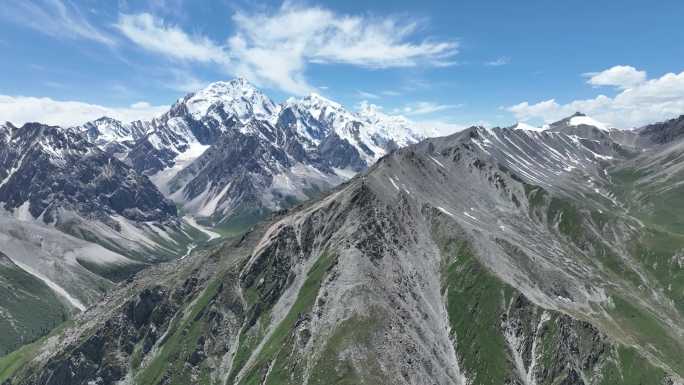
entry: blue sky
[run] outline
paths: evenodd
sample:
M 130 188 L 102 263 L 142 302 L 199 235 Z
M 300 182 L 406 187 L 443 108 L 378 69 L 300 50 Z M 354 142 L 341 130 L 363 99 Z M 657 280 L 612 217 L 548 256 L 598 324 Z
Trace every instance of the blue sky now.
M 684 29 L 680 28 L 684 1 L 598 1 L 385 1 L 272 2 L 155 0 L 147 2 L 129 1 L 5 0 L 0 18 L 0 72 L 0 120 L 37 120 L 66 125 L 104 113 L 124 119 L 153 116 L 185 94 L 211 82 L 243 75 L 277 101 L 315 91 L 352 108 L 364 100 L 382 107 L 386 113 L 401 113 L 419 124 L 448 132 L 470 124 L 509 125 L 520 119 L 536 125 L 558 119 L 579 109 L 613 126 L 627 128 L 684 114 Z

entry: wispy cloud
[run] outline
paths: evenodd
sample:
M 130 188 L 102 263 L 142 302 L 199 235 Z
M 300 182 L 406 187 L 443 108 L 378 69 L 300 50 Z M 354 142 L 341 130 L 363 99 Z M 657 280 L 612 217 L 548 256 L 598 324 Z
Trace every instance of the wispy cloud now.
M 599 95 L 591 99 L 576 100 L 564 104 L 558 103 L 554 98 L 535 103 L 524 102 L 508 107 L 507 110 L 513 113 L 519 121 L 524 121 L 539 118 L 547 122 L 551 122 L 567 116 L 577 111 L 583 112 L 614 127 L 621 128 L 637 127 L 642 125 L 675 117 L 684 113 L 684 72 L 666 74 L 658 78 L 647 79 L 646 73 L 627 66 L 617 66 L 607 70 L 595 73 L 589 80 L 589 84 L 612 85 L 621 91 L 614 97 Z
M 296 94 L 303 94 L 315 90 L 305 78 L 307 66 L 311 64 L 344 64 L 374 69 L 401 67 L 450 65 L 458 50 L 458 44 L 454 41 L 421 40 L 415 37 L 421 24 L 421 20 L 393 17 L 375 18 L 371 17 L 339 14 L 322 7 L 307 7 L 286 2 L 272 12 L 237 12 L 232 17 L 235 31 L 224 46 L 203 35 L 187 33 L 177 26 L 169 24 L 150 14 L 121 14 L 116 27 L 129 39 L 143 48 L 173 59 L 220 64 L 225 71 L 233 75 L 243 76 L 258 85 L 273 87 Z
M 185 6 L 186 0 L 147 0 L 147 6 L 149 7 L 150 11 L 156 14 L 170 15 L 178 19 L 187 19 L 189 15 L 186 11 Z
M 41 33 L 61 39 L 67 39 L 90 40 L 110 46 L 116 45 L 116 40 L 108 33 L 90 23 L 86 17 L 73 4 L 57 0 L 39 0 L 35 1 L 15 0 L 7 0 L 2 3 L 3 10 L 0 14 L 2 18 L 33 29 Z
M 413 121 L 413 125 L 426 135 L 430 137 L 443 136 L 449 135 L 463 130 L 473 125 L 474 124 L 467 124 L 451 122 L 443 120 L 417 120 Z M 478 125 L 483 125 L 481 124 L 475 124 Z
M 357 95 L 361 98 L 368 99 L 379 99 L 380 97 L 379 95 L 374 93 L 363 91 L 357 91 Z
M 424 101 L 420 101 L 405 106 L 401 108 L 394 109 L 392 113 L 399 113 L 409 115 L 425 115 L 446 110 L 461 108 L 464 105 L 460 104 L 442 104 L 431 102 Z
M 21 125 L 27 122 L 39 122 L 52 125 L 69 126 L 79 125 L 106 115 L 126 122 L 138 119 L 148 119 L 159 115 L 168 110 L 169 106 L 154 106 L 147 102 L 139 102 L 127 107 L 110 107 L 74 101 L 62 101 L 46 98 L 0 95 L 0 114 L 3 120 L 9 121 L 16 125 Z
M 497 67 L 509 64 L 511 60 L 510 57 L 507 57 L 503 56 L 491 61 L 484 62 L 485 66 Z
M 163 20 L 159 19 L 147 13 L 133 15 L 121 14 L 116 25 L 122 34 L 141 47 L 152 52 L 158 53 L 174 59 L 201 62 L 214 62 L 226 65 L 231 61 L 227 52 L 208 38 L 200 35 L 191 36 L 178 27 L 170 24 L 166 24 Z
M 426 115 L 407 117 L 401 114 L 403 109 L 395 109 L 389 112 L 397 119 L 402 120 L 405 125 L 411 127 L 418 132 L 428 137 L 432 137 L 448 135 L 462 130 L 472 125 L 455 122 L 452 118 L 424 116 Z M 358 111 L 372 111 L 374 114 L 387 116 L 384 114 L 385 108 L 381 106 L 369 103 L 365 100 L 359 103 L 356 107 Z
M 399 96 L 403 93 L 397 91 L 391 90 L 385 90 L 381 92 L 382 95 L 389 96 Z

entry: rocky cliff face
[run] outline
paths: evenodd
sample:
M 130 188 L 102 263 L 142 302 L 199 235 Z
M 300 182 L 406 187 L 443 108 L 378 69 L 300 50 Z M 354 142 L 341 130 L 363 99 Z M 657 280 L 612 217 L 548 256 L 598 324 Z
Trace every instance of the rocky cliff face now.
M 176 210 L 172 203 L 164 198 L 149 180 L 115 158 L 100 150 L 75 132 L 56 127 L 30 123 L 20 127 L 6 125 L 1 135 L 5 140 L 0 144 L 3 163 L 0 167 L 3 179 L 0 188 L 0 201 L 4 202 L 5 209 L 14 210 L 25 205 L 28 212 L 33 218 L 42 217 L 46 223 L 59 222 L 58 209 L 70 210 L 89 218 L 101 218 L 115 214 L 135 221 L 164 221 L 176 215 Z
M 244 235 L 214 249 L 203 250 L 175 264 L 148 269 L 112 292 L 104 301 L 77 318 L 71 326 L 0 361 L 0 372 L 8 384 L 85 384 L 90 382 L 152 384 L 319 384 L 323 383 L 462 384 L 680 384 L 684 371 L 680 358 L 684 352 L 679 251 L 683 246 L 677 225 L 649 210 L 655 199 L 640 194 L 630 170 L 648 164 L 649 156 L 634 153 L 615 143 L 605 145 L 558 132 L 473 128 L 449 137 L 429 140 L 388 154 L 367 172 L 314 201 L 276 215 Z
M 648 143 L 657 145 L 660 144 L 665 144 L 674 142 L 680 139 L 684 133 L 684 115 L 680 116 L 680 117 L 663 122 L 648 125 L 637 130 L 636 131 L 639 137 L 643 138 L 642 141 Z
M 166 199 L 149 179 L 115 157 L 103 151 L 78 132 L 64 128 L 31 123 L 17 128 L 8 123 L 0 129 L 0 202 L 4 210 L 2 215 L 9 215 L 21 221 L 28 221 L 51 226 L 82 239 L 95 242 L 122 254 L 143 259 L 154 260 L 154 255 L 171 257 L 179 254 L 186 247 L 180 244 L 175 247 L 164 243 L 158 238 L 184 237 L 173 201 Z M 145 257 L 146 252 L 152 252 L 153 256 Z

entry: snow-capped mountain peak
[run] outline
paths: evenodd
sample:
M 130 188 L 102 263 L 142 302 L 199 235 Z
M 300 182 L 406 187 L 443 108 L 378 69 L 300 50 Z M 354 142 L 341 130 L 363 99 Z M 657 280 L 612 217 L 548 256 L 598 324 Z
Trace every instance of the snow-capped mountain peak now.
M 397 145 L 401 147 L 419 141 L 426 136 L 415 130 L 413 123 L 402 115 L 390 115 L 383 113 L 381 107 L 363 101 L 359 107 L 358 114 L 367 124 L 372 134 L 391 140 Z
M 608 127 L 607 125 L 581 113 L 577 113 L 571 117 L 567 125 L 574 126 L 586 125 L 595 127 L 603 131 L 608 131 Z
M 322 96 L 316 93 L 312 93 L 305 97 L 300 99 L 294 99 L 290 98 L 286 104 L 291 106 L 296 105 L 299 109 L 307 112 L 316 119 L 325 120 L 331 122 L 335 120 L 353 120 L 353 115 L 340 104 Z
M 158 189 L 190 210 L 194 214 L 221 221 L 243 206 L 257 210 L 282 208 L 285 201 L 302 200 L 313 189 L 325 190 L 367 168 L 392 150 L 417 142 L 425 137 L 413 130 L 413 123 L 404 117 L 385 114 L 378 106 L 363 104 L 358 112 L 348 110 L 340 104 L 316 93 L 300 98 L 290 98 L 277 106 L 267 96 L 244 79 L 238 78 L 228 81 L 219 81 L 181 99 L 166 113 L 149 121 L 137 121 L 126 124 L 106 117 L 77 128 L 81 132 L 93 132 L 87 138 L 107 153 L 130 165 L 138 172 L 149 176 Z
M 517 122 L 512 128 L 516 130 L 520 130 L 535 131 L 540 132 L 545 130 L 545 128 L 543 127 L 538 127 L 528 124 L 524 122 Z
M 141 129 L 128 123 L 124 123 L 119 120 L 104 116 L 103 117 L 87 123 L 76 129 L 84 133 L 89 140 L 97 144 L 104 144 L 112 142 L 133 141 L 139 139 L 144 133 Z
M 317 93 L 313 92 L 307 96 L 302 99 L 302 103 L 307 104 L 313 107 L 317 106 L 322 107 L 329 107 L 335 109 L 343 109 L 342 105 L 327 98 Z
M 293 112 L 295 121 L 288 124 L 294 124 L 298 134 L 315 144 L 318 145 L 321 139 L 333 132 L 342 137 L 345 135 L 347 125 L 352 122 L 359 121 L 359 117 L 347 110 L 340 104 L 315 93 L 312 93 L 307 96 L 302 98 L 289 98 L 282 106 L 283 110 L 288 110 Z
M 572 133 L 581 137 L 588 137 L 605 133 L 610 131 L 607 124 L 603 123 L 580 112 L 576 112 L 576 113 L 558 121 L 550 124 L 548 128 L 549 131 L 559 132 Z
M 284 109 L 288 108 L 294 111 L 297 117 L 296 128 L 298 133 L 318 144 L 318 139 L 333 133 L 338 137 L 355 147 L 364 161 L 371 164 L 393 148 L 404 146 L 418 141 L 424 137 L 415 132 L 410 121 L 402 116 L 392 116 L 382 113 L 379 107 L 366 103 L 361 105 L 358 112 L 353 112 L 346 109 L 340 104 L 316 93 L 312 93 L 301 99 L 290 98 L 284 104 Z
M 358 114 L 362 116 L 376 116 L 379 114 L 386 115 L 381 112 L 382 108 L 382 107 L 376 105 L 371 103 L 366 102 L 368 101 L 362 101 L 358 107 Z M 406 119 L 402 116 L 398 116 L 396 117 L 401 117 L 402 119 Z
M 261 120 L 271 120 L 280 108 L 268 97 L 243 78 L 237 78 L 229 81 L 220 81 L 209 84 L 207 87 L 188 97 L 185 103 L 188 111 L 196 121 L 207 115 L 212 107 L 221 104 L 223 109 L 227 114 L 232 115 L 243 122 L 255 118 Z

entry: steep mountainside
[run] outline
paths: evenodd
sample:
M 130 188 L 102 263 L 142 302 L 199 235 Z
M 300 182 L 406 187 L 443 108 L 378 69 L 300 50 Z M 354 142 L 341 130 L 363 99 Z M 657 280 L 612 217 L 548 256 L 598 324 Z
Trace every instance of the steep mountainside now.
M 34 218 L 43 217 L 46 223 L 60 222 L 58 211 L 62 209 L 73 211 L 83 216 L 100 219 L 116 214 L 131 220 L 152 221 L 163 221 L 175 215 L 175 207 L 160 194 L 148 179 L 136 173 L 124 164 L 92 145 L 77 133 L 57 127 L 29 123 L 19 128 L 9 124 L 2 126 L 0 148 L 2 156 L 0 191 L 0 201 L 4 202 L 4 208 L 13 210 L 23 206 Z
M 630 130 L 611 130 L 610 135 L 613 140 L 624 145 L 630 146 L 644 150 L 646 150 L 680 140 L 684 132 L 684 114 L 682 116 L 663 122 L 647 125 L 643 127 Z
M 48 338 L 26 347 L 0 360 L 0 380 L 10 384 L 114 384 L 426 384 L 680 384 L 684 375 L 684 310 L 681 253 L 684 235 L 678 223 L 658 213 L 655 195 L 641 194 L 639 186 L 650 181 L 652 153 L 635 152 L 607 139 L 581 138 L 575 132 L 472 128 L 448 137 L 432 139 L 390 153 L 364 173 L 318 199 L 277 215 L 215 249 L 201 251 L 176 263 L 147 269 L 130 282 L 120 284 L 106 299 Z M 664 204 L 676 204 L 676 195 L 663 195 Z M 678 159 L 668 156 L 673 168 Z
M 124 124 L 117 120 L 107 117 L 103 117 L 94 121 L 86 123 L 79 129 L 89 141 L 97 145 L 107 152 L 120 157 L 126 154 L 135 143 L 138 140 L 145 135 L 143 128 L 139 125 L 129 124 L 131 125 Z
M 101 150 L 77 132 L 57 127 L 31 123 L 17 128 L 8 123 L 0 127 L 0 201 L 4 210 L 10 212 L 15 219 L 46 224 L 82 239 L 93 241 L 122 254 L 150 261 L 176 256 L 183 251 L 190 240 L 177 216 L 176 208 L 171 200 L 166 199 L 146 176 L 140 174 L 123 162 Z
M 147 178 L 116 158 L 101 150 L 76 131 L 33 123 L 18 127 L 8 124 L 0 126 L 0 250 L 5 268 L 0 272 L 0 279 L 8 285 L 2 287 L 7 299 L 16 296 L 16 301 L 0 301 L 0 320 L 4 337 L 0 341 L 0 352 L 4 352 L 20 343 L 44 334 L 48 324 L 54 325 L 75 311 L 80 311 L 96 301 L 113 282 L 124 279 L 148 264 L 182 256 L 191 242 L 200 242 L 203 233 L 178 219 L 175 205 L 165 198 Z M 20 298 L 32 298 L 26 303 L 39 302 L 45 311 L 40 321 L 25 323 L 27 309 L 20 305 Z M 51 293 L 46 296 L 45 284 Z M 27 282 L 42 282 L 36 285 Z
M 667 144 L 675 141 L 681 138 L 684 133 L 684 115 L 680 116 L 680 117 L 663 122 L 645 126 L 637 130 L 636 131 L 639 137 L 643 138 L 642 141 L 652 145 Z

